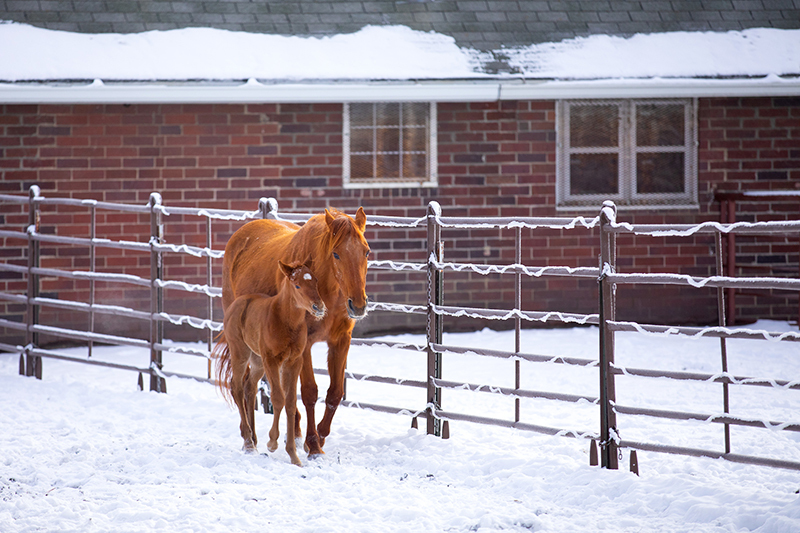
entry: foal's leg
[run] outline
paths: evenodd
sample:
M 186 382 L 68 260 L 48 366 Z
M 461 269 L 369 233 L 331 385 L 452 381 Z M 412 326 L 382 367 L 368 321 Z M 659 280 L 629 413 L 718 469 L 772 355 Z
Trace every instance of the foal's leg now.
M 250 359 L 250 366 L 246 377 L 245 390 L 246 410 L 248 417 L 248 423 L 251 430 L 254 447 L 257 446 L 257 436 L 255 428 L 255 420 L 256 398 L 259 382 L 264 373 L 261 357 L 257 354 L 251 352 Z
M 270 396 L 273 407 L 273 423 L 269 432 L 269 440 L 267 445 L 269 452 L 273 452 L 278 448 L 279 426 L 279 419 L 285 403 L 285 398 L 280 378 L 280 366 L 273 361 L 265 360 L 265 369 L 270 388 Z
M 295 429 L 295 416 L 297 408 L 297 382 L 302 360 L 299 355 L 285 362 L 282 366 L 281 379 L 285 396 L 285 405 L 287 421 L 287 435 L 286 450 L 290 457 L 292 463 L 299 466 L 303 466 L 296 452 Z
M 237 339 L 229 339 L 229 347 L 231 358 L 232 377 L 230 382 L 232 396 L 240 414 L 240 432 L 244 441 L 243 448 L 244 452 L 256 452 L 257 450 L 249 420 L 246 404 L 244 379 L 250 354 L 249 348 Z

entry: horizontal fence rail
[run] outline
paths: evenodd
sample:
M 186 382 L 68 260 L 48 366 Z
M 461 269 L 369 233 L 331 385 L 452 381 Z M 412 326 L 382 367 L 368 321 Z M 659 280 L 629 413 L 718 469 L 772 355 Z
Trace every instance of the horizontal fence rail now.
M 426 400 L 415 408 L 384 406 L 345 398 L 342 405 L 426 419 L 429 433 L 446 435 L 449 421 L 466 421 L 545 434 L 599 440 L 603 467 L 618 468 L 617 455 L 620 448 L 720 458 L 736 462 L 800 470 L 800 463 L 731 453 L 728 427 L 739 426 L 798 432 L 800 424 L 737 416 L 728 413 L 727 385 L 768 387 L 787 390 L 800 389 L 800 381 L 736 375 L 727 372 L 725 341 L 730 338 L 774 342 L 800 342 L 800 332 L 779 333 L 726 327 L 722 314 L 720 326 L 701 328 L 617 321 L 614 290 L 617 285 L 671 285 L 718 290 L 721 314 L 725 308 L 724 291 L 752 288 L 800 292 L 800 278 L 728 277 L 721 272 L 722 248 L 717 244 L 718 275 L 706 277 L 669 273 L 618 273 L 616 240 L 619 235 L 686 237 L 703 234 L 715 235 L 719 244 L 722 235 L 800 235 L 800 221 L 682 225 L 630 224 L 616 221 L 616 208 L 607 201 L 597 217 L 464 218 L 442 216 L 441 208 L 434 201 L 423 218 L 369 215 L 367 225 L 376 228 L 418 228 L 427 230 L 428 250 L 426 262 L 369 260 L 369 270 L 426 274 L 427 303 L 420 305 L 370 301 L 368 310 L 427 316 L 425 345 L 367 339 L 353 339 L 351 345 L 413 351 L 427 355 L 426 379 L 406 379 L 346 371 L 347 380 L 426 390 Z M 274 199 L 261 199 L 255 211 L 164 206 L 155 192 L 146 206 L 61 198 L 45 198 L 33 187 L 28 197 L 0 194 L 0 203 L 27 204 L 30 222 L 25 231 L 0 230 L 0 237 L 28 245 L 28 265 L 0 263 L 0 270 L 25 276 L 26 293 L 0 293 L 0 301 L 26 305 L 26 323 L 0 319 L 0 326 L 26 333 L 25 347 L 0 343 L 0 350 L 20 353 L 26 375 L 40 375 L 42 357 L 131 371 L 151 377 L 151 390 L 165 391 L 167 377 L 183 377 L 212 383 L 210 365 L 207 377 L 192 376 L 164 369 L 162 353 L 175 353 L 210 359 L 213 338 L 223 325 L 213 319 L 213 300 L 221 297 L 221 289 L 212 285 L 212 261 L 223 257 L 224 251 L 211 248 L 212 221 L 244 222 L 264 217 L 302 224 L 313 215 L 280 212 Z M 720 339 L 724 367 L 718 373 L 658 370 L 620 366 L 614 362 L 614 335 L 620 332 Z M 621 405 L 616 402 L 615 376 L 632 376 L 724 385 L 724 412 L 705 414 Z M 521 231 L 538 229 L 600 232 L 600 265 L 596 267 L 522 265 Z M 616 414 L 723 425 L 726 430 L 725 451 L 679 447 L 622 439 Z M 595 280 L 600 302 L 599 314 L 522 310 L 521 283 L 522 278 L 558 277 Z M 565 325 L 591 325 L 600 327 L 600 344 L 596 358 L 580 358 L 524 353 L 520 345 L 520 330 L 523 323 L 553 323 Z M 453 229 L 514 230 L 516 246 L 515 261 L 508 264 L 479 264 L 445 261 L 441 232 Z M 448 273 L 513 276 L 515 280 L 515 308 L 493 309 L 443 305 L 443 277 Z M 446 345 L 442 341 L 444 317 L 515 322 L 515 351 L 504 351 Z M 520 364 L 556 364 L 598 371 L 599 387 L 591 394 L 580 394 L 526 389 L 521 386 Z M 40 307 L 102 315 L 115 315 L 150 323 L 150 338 L 142 339 L 93 332 L 93 326 L 82 331 L 40 324 L 38 319 Z M 600 430 L 549 427 L 520 420 L 520 398 L 596 405 L 600 410 Z M 444 379 L 442 368 L 442 357 L 472 356 L 511 360 L 515 365 L 515 386 L 497 386 Z M 442 390 L 498 395 L 515 400 L 513 420 L 443 410 Z M 97 210 L 131 213 L 150 219 L 150 236 L 146 243 L 94 237 Z M 40 222 L 42 206 L 82 207 L 91 211 L 90 238 L 41 234 Z M 150 277 L 96 270 L 94 251 L 105 248 L 150 255 Z M 150 311 L 97 303 L 94 299 L 95 283 L 130 285 L 150 289 Z M 88 248 L 92 257 L 88 271 L 40 267 L 40 243 Z M 194 216 L 206 221 L 206 247 L 165 242 L 163 226 L 170 216 Z M 166 253 L 207 259 L 207 284 L 163 279 L 163 258 Z M 38 290 L 41 277 L 78 280 L 91 283 L 91 302 L 81 302 L 45 297 Z M 90 347 L 95 343 L 150 349 L 150 365 L 140 366 L 93 360 Z M 164 313 L 164 289 L 204 295 L 207 300 L 206 317 Z M 177 346 L 164 341 L 163 324 L 190 327 L 206 335 L 206 349 Z M 89 357 L 81 358 L 38 347 L 39 335 L 89 343 Z M 316 374 L 328 374 L 324 369 L 313 369 Z

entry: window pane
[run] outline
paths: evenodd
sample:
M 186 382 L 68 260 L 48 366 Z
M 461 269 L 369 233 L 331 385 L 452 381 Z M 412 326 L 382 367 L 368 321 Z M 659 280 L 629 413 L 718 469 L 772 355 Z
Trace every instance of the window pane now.
M 399 154 L 379 154 L 376 156 L 377 164 L 377 177 L 396 178 L 400 177 L 400 167 L 399 163 L 400 161 Z
M 570 158 L 570 193 L 574 195 L 589 194 L 618 194 L 618 154 L 572 154 Z
M 426 128 L 403 128 L 403 151 L 423 152 L 426 151 L 427 145 L 427 133 Z
M 427 175 L 427 157 L 423 154 L 404 154 L 403 159 L 403 178 L 425 178 Z
M 398 103 L 375 103 L 376 111 L 377 126 L 398 126 L 400 122 L 399 120 L 400 104 Z
M 684 105 L 647 104 L 647 105 L 636 105 L 636 137 L 638 146 L 684 146 Z
M 424 126 L 427 122 L 429 104 L 425 103 L 405 103 L 403 106 L 403 125 L 411 125 Z
M 355 129 L 351 131 L 350 148 L 351 153 L 362 152 L 373 152 L 373 139 L 375 130 L 371 128 L 367 129 Z
M 374 104 L 370 103 L 355 103 L 350 105 L 349 110 L 351 126 L 373 126 L 373 116 Z
M 377 143 L 376 150 L 378 152 L 400 152 L 400 141 L 399 128 L 377 128 L 376 143 Z
M 684 193 L 684 153 L 637 153 L 637 193 Z
M 350 174 L 351 178 L 373 178 L 373 155 L 351 155 L 350 160 Z
M 581 147 L 614 147 L 619 145 L 619 114 L 617 105 L 572 105 L 570 109 L 569 125 L 570 129 L 570 146 L 574 148 Z

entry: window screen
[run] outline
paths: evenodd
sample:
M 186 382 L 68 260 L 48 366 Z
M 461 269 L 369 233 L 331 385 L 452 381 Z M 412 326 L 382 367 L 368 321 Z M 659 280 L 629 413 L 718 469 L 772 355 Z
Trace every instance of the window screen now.
M 610 199 L 623 206 L 693 207 L 697 205 L 696 134 L 694 103 L 690 100 L 578 100 L 558 102 L 557 202 L 559 207 L 584 206 L 598 206 L 603 200 Z
M 435 105 L 431 103 L 418 103 L 379 102 L 375 103 L 353 103 L 345 105 L 344 132 L 344 181 L 346 186 L 429 185 L 435 184 Z

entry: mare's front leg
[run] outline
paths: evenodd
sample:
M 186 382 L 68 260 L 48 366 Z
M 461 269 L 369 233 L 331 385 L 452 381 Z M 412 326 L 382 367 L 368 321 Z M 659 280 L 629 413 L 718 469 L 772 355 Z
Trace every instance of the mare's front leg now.
M 300 373 L 301 391 L 301 398 L 306 410 L 307 418 L 307 427 L 305 443 L 305 448 L 310 457 L 316 455 L 323 454 L 316 428 L 315 415 L 314 411 L 318 397 L 318 388 L 315 379 L 311 354 L 311 342 L 308 341 L 303 351 Z
M 269 434 L 269 438 L 267 447 L 270 452 L 274 452 L 278 448 L 279 428 L 279 419 L 285 403 L 285 394 L 281 384 L 280 365 L 274 361 L 265 359 L 264 365 L 270 388 L 270 398 L 273 405 L 273 422 Z
M 349 330 L 337 339 L 330 339 L 328 342 L 328 370 L 330 378 L 330 383 L 326 397 L 325 408 L 325 413 L 317 429 L 320 440 L 320 445 L 324 446 L 325 439 L 330 433 L 330 429 L 333 417 L 344 395 L 344 385 L 345 371 L 351 338 L 351 333 Z

